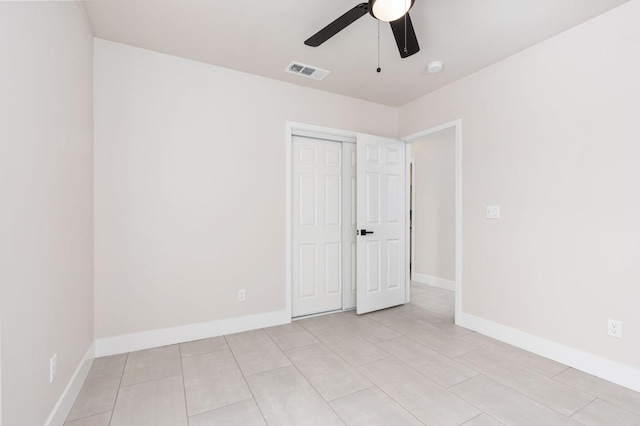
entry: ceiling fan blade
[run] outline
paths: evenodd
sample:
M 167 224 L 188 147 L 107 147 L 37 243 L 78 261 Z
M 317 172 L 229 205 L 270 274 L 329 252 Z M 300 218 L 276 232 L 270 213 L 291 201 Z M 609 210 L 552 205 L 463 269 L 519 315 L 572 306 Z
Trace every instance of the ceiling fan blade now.
M 401 58 L 405 58 L 419 52 L 420 49 L 418 41 L 408 12 L 406 15 L 399 19 L 390 23 Z M 405 43 L 405 17 L 407 21 L 406 24 L 406 45 Z M 405 45 L 407 50 L 405 52 Z
M 317 47 L 332 37 L 358 19 L 368 13 L 368 3 L 361 3 L 354 7 L 322 29 L 304 42 L 305 45 Z

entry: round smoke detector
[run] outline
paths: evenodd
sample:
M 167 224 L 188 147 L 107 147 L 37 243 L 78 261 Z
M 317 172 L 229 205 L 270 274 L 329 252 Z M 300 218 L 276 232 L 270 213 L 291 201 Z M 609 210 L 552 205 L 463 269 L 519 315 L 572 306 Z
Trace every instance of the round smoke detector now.
M 439 72 L 443 69 L 443 65 L 442 61 L 433 61 L 428 64 L 427 68 L 427 72 L 431 74 L 434 74 Z

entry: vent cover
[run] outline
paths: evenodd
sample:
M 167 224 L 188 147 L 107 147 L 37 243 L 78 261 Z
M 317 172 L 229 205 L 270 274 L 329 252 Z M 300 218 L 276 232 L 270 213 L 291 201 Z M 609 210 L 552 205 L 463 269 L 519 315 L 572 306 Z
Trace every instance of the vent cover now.
M 285 71 L 290 73 L 299 75 L 317 80 L 321 80 L 327 76 L 331 72 L 326 70 L 311 66 L 296 62 L 291 62 L 285 70 Z

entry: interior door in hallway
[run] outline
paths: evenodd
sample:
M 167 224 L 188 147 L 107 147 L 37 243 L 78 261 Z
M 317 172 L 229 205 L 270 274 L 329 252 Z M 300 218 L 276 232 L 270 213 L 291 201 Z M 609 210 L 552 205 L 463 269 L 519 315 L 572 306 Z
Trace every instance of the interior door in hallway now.
M 342 180 L 343 164 L 342 143 L 300 136 L 293 136 L 292 177 L 293 184 L 292 193 L 292 219 L 293 223 L 292 242 L 292 316 L 295 317 L 341 309 L 343 296 L 343 268 L 342 226 L 343 218 Z
M 357 228 L 359 234 L 357 238 L 357 313 L 360 314 L 406 303 L 406 266 L 405 262 L 406 250 L 406 205 L 405 182 L 406 178 L 405 143 L 401 141 L 363 134 L 357 135 Z

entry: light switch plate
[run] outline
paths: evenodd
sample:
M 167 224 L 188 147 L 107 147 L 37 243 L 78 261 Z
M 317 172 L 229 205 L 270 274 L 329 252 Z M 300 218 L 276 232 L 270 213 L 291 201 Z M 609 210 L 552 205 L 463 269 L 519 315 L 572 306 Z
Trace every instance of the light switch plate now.
M 500 206 L 486 206 L 486 218 L 489 219 L 500 219 Z

